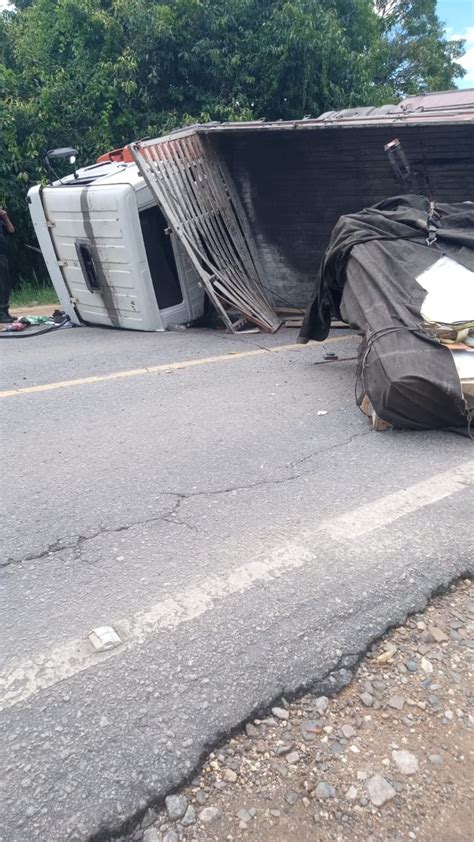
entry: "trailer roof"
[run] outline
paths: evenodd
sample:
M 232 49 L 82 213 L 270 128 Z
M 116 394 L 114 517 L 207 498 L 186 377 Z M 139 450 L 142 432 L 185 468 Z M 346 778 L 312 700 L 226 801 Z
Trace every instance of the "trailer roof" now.
M 459 89 L 437 92 L 431 92 L 417 95 L 413 95 L 403 100 L 400 104 L 407 107 L 414 108 L 425 108 L 430 109 L 442 107 L 455 107 L 474 106 L 474 88 Z
M 325 112 L 317 118 L 307 117 L 299 120 L 283 121 L 268 121 L 262 120 L 243 122 L 211 122 L 178 128 L 159 140 L 165 140 L 195 133 L 210 134 L 232 132 L 296 130 L 361 127 L 435 124 L 440 123 L 460 124 L 474 122 L 474 89 L 470 89 L 428 93 L 409 97 L 396 104 L 389 104 L 378 107 L 371 106 Z M 146 147 L 148 141 L 141 141 L 140 146 Z

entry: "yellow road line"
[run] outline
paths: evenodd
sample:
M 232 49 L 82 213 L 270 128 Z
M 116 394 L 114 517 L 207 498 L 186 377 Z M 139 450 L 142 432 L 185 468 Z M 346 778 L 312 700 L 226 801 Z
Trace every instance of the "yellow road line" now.
M 168 363 L 114 372 L 108 374 L 98 375 L 31 386 L 8 390 L 0 391 L 0 398 L 8 398 L 20 395 L 46 392 L 78 386 L 86 385 L 151 374 L 156 374 L 198 366 L 244 358 L 261 356 L 288 351 L 300 351 L 308 347 L 327 344 L 355 338 L 353 334 L 329 338 L 321 343 L 310 342 L 308 345 L 292 344 L 266 348 L 261 348 L 239 352 L 231 352 L 226 354 Z

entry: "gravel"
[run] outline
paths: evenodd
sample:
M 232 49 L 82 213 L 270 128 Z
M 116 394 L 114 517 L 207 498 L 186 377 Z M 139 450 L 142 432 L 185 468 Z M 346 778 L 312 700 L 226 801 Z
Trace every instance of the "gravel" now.
M 167 797 L 164 810 L 142 838 L 146 842 L 282 842 L 317 838 L 329 842 L 386 842 L 469 839 L 474 821 L 472 781 L 474 777 L 470 749 L 474 727 L 472 657 L 470 642 L 474 639 L 474 608 L 472 583 L 465 580 L 434 600 L 423 613 L 412 618 L 371 646 L 349 685 L 346 668 L 337 696 L 307 693 L 289 704 L 284 698 L 275 701 L 270 717 L 265 710 L 206 758 L 202 769 L 182 792 Z

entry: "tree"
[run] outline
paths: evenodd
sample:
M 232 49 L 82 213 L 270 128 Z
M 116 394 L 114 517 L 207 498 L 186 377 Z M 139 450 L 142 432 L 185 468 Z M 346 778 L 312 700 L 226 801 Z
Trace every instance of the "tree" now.
M 448 40 L 442 24 L 436 14 L 436 0 L 376 0 L 376 8 L 381 21 L 382 37 L 382 45 L 378 57 L 378 70 L 375 77 L 377 82 L 391 86 L 397 97 L 433 90 L 447 90 L 455 87 L 454 78 L 465 76 L 465 69 L 455 61 L 464 54 L 464 42 L 459 40 Z
M 180 124 L 198 121 L 259 118 L 290 119 L 355 105 L 380 104 L 419 91 L 452 87 L 454 78 L 464 73 L 456 61 L 463 51 L 460 42 L 449 42 L 435 13 L 435 0 L 375 0 L 332 0 L 19 0 L 16 11 L 0 14 L 0 202 L 7 203 L 18 224 L 17 246 L 20 272 L 28 269 L 22 244 L 31 237 L 25 199 L 28 186 L 46 177 L 44 158 L 47 148 L 72 145 L 80 149 L 81 163 L 92 162 L 100 153 L 140 137 L 159 135 Z
M 255 75 L 259 80 L 257 106 L 261 116 L 290 119 L 308 114 L 316 116 L 326 110 L 343 108 L 365 103 L 377 104 L 378 96 L 370 87 L 373 76 L 373 44 L 379 42 L 379 23 L 370 0 L 284 0 L 273 4 L 267 20 L 254 37 L 254 50 L 257 68 Z

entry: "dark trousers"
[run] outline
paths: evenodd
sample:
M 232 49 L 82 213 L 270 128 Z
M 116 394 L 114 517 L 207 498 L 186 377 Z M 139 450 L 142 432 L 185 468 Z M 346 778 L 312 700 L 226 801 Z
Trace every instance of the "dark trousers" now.
M 9 270 L 7 255 L 0 254 L 0 311 L 4 311 L 8 309 L 10 293 L 12 288 L 11 277 Z

